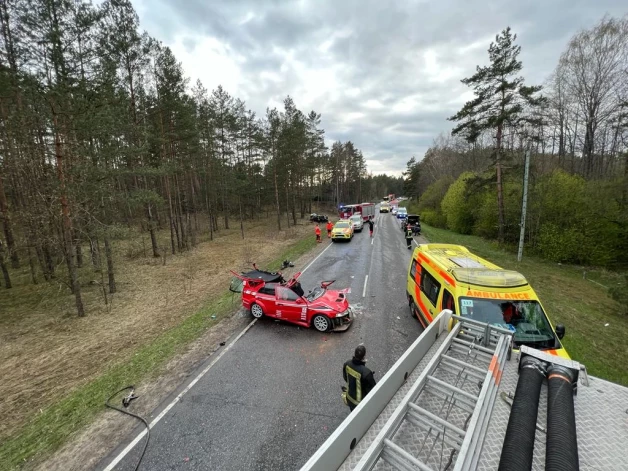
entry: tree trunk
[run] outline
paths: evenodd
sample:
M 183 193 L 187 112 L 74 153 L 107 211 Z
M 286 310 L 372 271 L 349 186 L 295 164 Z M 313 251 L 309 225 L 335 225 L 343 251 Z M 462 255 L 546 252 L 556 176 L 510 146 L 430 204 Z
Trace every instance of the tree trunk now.
M 75 231 L 73 242 L 75 246 L 75 249 L 77 261 L 77 268 L 82 268 L 83 264 L 82 248 L 80 239 L 76 233 Z
M 280 203 L 278 187 L 277 178 L 276 165 L 276 161 L 273 166 L 274 177 L 275 195 L 275 200 L 277 213 L 277 217 L 278 231 L 281 231 L 281 218 Z
M 244 233 L 243 220 L 242 205 L 240 197 L 239 200 L 239 210 L 240 222 L 241 236 L 243 240 L 245 238 Z
M 66 178 L 65 173 L 63 147 L 60 136 L 58 131 L 55 131 L 55 153 L 58 179 L 60 183 L 60 199 L 62 219 L 63 235 L 66 253 L 71 289 L 75 296 L 75 300 L 78 316 L 81 317 L 85 316 L 85 312 L 81 295 L 81 290 L 76 269 L 74 262 L 74 246 L 72 242 L 72 223 L 70 215 L 69 203 L 66 191 Z M 59 129 L 58 118 L 56 113 L 53 109 L 53 121 L 55 129 Z
M 214 237 L 214 226 L 213 219 L 210 202 L 209 201 L 209 195 L 207 192 L 206 197 L 206 204 L 208 213 L 209 225 L 210 237 L 210 241 L 213 241 Z
M 156 237 L 154 225 L 153 220 L 152 210 L 152 206 L 149 201 L 146 205 L 146 211 L 148 223 L 148 229 L 150 234 L 152 250 L 153 252 L 153 257 L 160 257 L 160 255 Z
M 28 247 L 28 253 L 29 263 L 31 278 L 32 283 L 36 285 L 38 282 L 36 274 L 35 260 L 34 260 L 31 247 Z
M 0 269 L 2 272 L 5 282 L 5 288 L 11 290 L 12 286 L 9 273 L 5 263 L 5 251 L 3 242 L 0 239 Z
M 185 226 L 183 222 L 183 205 L 181 197 L 181 191 L 178 180 L 178 178 L 175 174 L 175 186 L 176 194 L 175 198 L 176 210 L 178 225 L 180 231 L 181 241 L 181 248 L 187 251 L 188 247 L 187 236 Z
M 169 177 L 166 175 L 165 180 L 166 191 L 168 199 L 168 215 L 170 227 L 171 241 L 171 245 L 172 255 L 176 254 L 175 237 L 175 231 L 173 214 L 172 203 L 172 199 L 171 195 Z M 177 240 L 177 246 L 179 245 L 178 238 L 178 233 L 176 234 Z
M 286 192 L 285 190 L 286 198 L 286 206 L 287 224 L 289 228 L 290 226 L 290 208 L 289 191 L 289 187 L 286 183 Z
M 92 263 L 95 271 L 101 271 L 101 262 L 99 248 L 98 238 L 93 235 L 90 239 L 90 248 Z
M 108 279 L 109 289 L 109 293 L 112 294 L 116 293 L 116 288 L 114 272 L 113 258 L 112 254 L 111 245 L 108 237 L 104 236 L 105 253 L 106 257 L 107 265 Z
M 498 207 L 498 240 L 500 244 L 504 242 L 504 229 L 505 223 L 504 210 L 503 193 L 501 169 L 501 155 L 502 133 L 502 126 L 500 125 L 497 130 L 497 139 L 496 162 L 497 191 Z
M 16 250 L 13 232 L 12 229 L 11 221 L 8 209 L 8 205 L 5 192 L 2 173 L 0 173 L 0 214 L 3 220 L 4 233 L 12 265 L 12 267 L 16 269 L 20 267 L 19 258 Z

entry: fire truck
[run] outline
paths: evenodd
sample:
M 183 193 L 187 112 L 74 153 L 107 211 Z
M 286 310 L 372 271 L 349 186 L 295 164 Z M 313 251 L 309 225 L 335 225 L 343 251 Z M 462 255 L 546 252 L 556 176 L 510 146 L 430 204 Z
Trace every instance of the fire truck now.
M 347 219 L 357 213 L 361 213 L 363 221 L 368 221 L 370 217 L 375 218 L 375 204 L 366 202 L 366 203 L 347 205 L 340 207 L 339 212 L 339 217 L 343 219 Z
M 628 440 L 628 388 L 588 375 L 584 364 L 523 345 L 516 348 L 511 330 L 442 310 L 377 384 L 304 465 L 300 471 L 433 470 L 570 470 L 587 469 L 626 470 L 624 447 Z

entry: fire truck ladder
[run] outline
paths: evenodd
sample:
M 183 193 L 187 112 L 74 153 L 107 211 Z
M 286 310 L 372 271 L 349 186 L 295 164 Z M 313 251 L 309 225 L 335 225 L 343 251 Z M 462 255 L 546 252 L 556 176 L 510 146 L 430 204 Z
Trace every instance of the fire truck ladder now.
M 454 470 L 475 470 L 481 452 L 505 362 L 510 355 L 512 339 L 512 333 L 504 329 L 453 315 L 458 321 L 355 467 L 353 471 L 380 470 L 422 471 L 447 470 L 455 463 Z

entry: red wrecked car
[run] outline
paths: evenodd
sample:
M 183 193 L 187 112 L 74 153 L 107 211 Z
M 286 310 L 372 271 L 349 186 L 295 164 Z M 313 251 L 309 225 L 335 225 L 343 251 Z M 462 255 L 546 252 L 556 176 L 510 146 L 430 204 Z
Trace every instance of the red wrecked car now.
M 306 296 L 298 279 L 302 273 L 299 272 L 286 281 L 280 272 L 271 272 L 260 270 L 254 264 L 254 270 L 239 274 L 232 272 L 236 276 L 231 284 L 230 290 L 237 293 L 242 293 L 242 304 L 256 318 L 266 316 L 287 321 L 305 327 L 312 327 L 321 332 L 347 330 L 353 321 L 353 312 L 346 298 L 347 290 L 330 290 L 326 289 L 335 281 L 323 281 L 320 286 L 311 291 Z

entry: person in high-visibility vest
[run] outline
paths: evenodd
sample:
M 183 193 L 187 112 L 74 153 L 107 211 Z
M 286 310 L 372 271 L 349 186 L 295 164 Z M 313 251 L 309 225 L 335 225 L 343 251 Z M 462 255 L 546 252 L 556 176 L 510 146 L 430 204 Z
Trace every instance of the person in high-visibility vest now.
M 328 221 L 326 227 L 327 232 L 328 236 L 328 238 L 331 238 L 331 234 L 333 227 L 333 225 L 331 221 Z
M 351 411 L 363 400 L 376 385 L 374 374 L 369 368 L 365 366 L 366 360 L 366 349 L 363 345 L 359 345 L 355 350 L 354 357 L 350 360 L 344 363 L 343 368 L 343 379 L 347 382 L 346 401 Z
M 317 222 L 315 229 L 316 239 L 317 243 L 321 243 L 322 242 L 321 237 L 321 230 L 318 223 Z
M 412 247 L 413 234 L 411 226 L 408 224 L 407 226 L 406 224 L 405 235 L 407 246 L 408 249 L 411 249 Z

